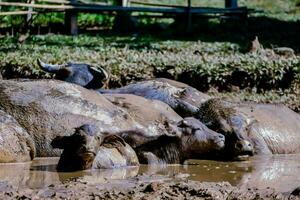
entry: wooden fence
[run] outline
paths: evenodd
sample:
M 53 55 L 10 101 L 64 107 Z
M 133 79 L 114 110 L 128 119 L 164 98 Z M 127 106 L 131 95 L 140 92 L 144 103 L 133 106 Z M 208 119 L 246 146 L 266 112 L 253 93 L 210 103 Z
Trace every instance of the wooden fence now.
M 37 14 L 41 12 L 65 12 L 65 24 L 67 29 L 70 34 L 75 35 L 78 33 L 77 20 L 77 15 L 79 12 L 90 13 L 112 13 L 125 12 L 130 13 L 134 12 L 153 13 L 158 13 L 169 16 L 172 15 L 185 14 L 187 17 L 187 28 L 191 27 L 192 21 L 192 15 L 197 14 L 197 15 L 210 14 L 246 14 L 250 11 L 254 11 L 243 7 L 238 7 L 238 4 L 237 0 L 225 0 L 224 8 L 196 7 L 192 7 L 192 3 L 191 0 L 186 0 L 186 5 L 170 5 L 158 3 L 149 3 L 133 0 L 132 1 L 126 0 L 115 0 L 115 4 L 111 5 L 103 3 L 90 3 L 83 0 L 30 0 L 26 3 L 16 2 L 5 2 L 0 0 L 0 8 L 4 6 L 11 6 L 23 8 L 23 10 L 6 12 L 0 12 L 0 16 L 13 15 L 27 15 L 27 20 L 30 20 L 34 14 Z

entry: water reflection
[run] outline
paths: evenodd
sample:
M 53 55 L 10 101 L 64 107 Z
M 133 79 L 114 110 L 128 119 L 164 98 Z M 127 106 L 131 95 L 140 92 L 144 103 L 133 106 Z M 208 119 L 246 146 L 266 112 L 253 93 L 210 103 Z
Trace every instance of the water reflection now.
M 125 168 L 110 170 L 89 170 L 70 173 L 57 173 L 55 169 L 59 158 L 40 158 L 28 163 L 8 164 L 0 164 L 0 180 L 8 182 L 18 188 L 22 187 L 39 188 L 54 184 L 62 183 L 71 178 L 82 177 L 83 181 L 91 183 L 104 183 L 109 179 L 126 179 L 141 174 L 147 175 L 158 174 L 177 177 L 175 176 L 180 173 L 191 175 L 188 178 L 192 180 L 205 181 L 227 181 L 234 185 L 238 185 L 242 187 L 255 187 L 262 188 L 273 187 L 279 191 L 286 192 L 298 187 L 300 184 L 300 155 L 276 155 L 274 156 L 256 156 L 247 161 L 239 162 L 226 162 L 208 161 L 204 160 L 200 161 L 191 160 L 188 165 L 154 166 L 145 166 Z
M 300 186 L 300 176 L 299 178 L 300 170 L 300 155 L 278 155 L 274 156 L 269 157 L 265 156 L 258 157 L 251 160 L 251 165 L 255 167 L 252 172 L 244 175 L 239 184 L 244 187 L 255 186 L 259 188 L 273 187 L 280 191 L 285 192 L 289 191 L 295 188 Z

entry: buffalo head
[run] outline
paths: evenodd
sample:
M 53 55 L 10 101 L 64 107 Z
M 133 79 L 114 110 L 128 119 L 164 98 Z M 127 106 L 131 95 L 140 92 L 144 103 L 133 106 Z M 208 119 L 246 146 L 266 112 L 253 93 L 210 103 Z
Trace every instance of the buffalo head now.
M 86 169 L 91 168 L 92 165 L 102 141 L 102 138 L 96 134 L 96 128 L 91 125 L 85 124 L 75 129 L 75 133 L 69 136 L 59 136 L 55 138 L 51 143 L 52 147 L 55 148 L 63 149 L 63 152 L 58 163 L 57 168 L 58 171 L 71 171 L 82 170 Z
M 224 155 L 224 159 L 238 157 L 246 155 L 253 155 L 254 151 L 253 146 L 250 141 L 252 141 L 248 137 L 248 121 L 246 116 L 242 113 L 237 111 L 233 104 L 229 102 L 223 101 L 219 99 L 212 99 L 205 102 L 200 108 L 197 117 L 210 128 L 224 135 L 226 139 Z
M 42 70 L 47 71 L 45 72 L 53 73 L 55 74 L 55 78 L 61 80 L 72 83 L 77 84 L 84 87 L 88 89 L 99 89 L 106 85 L 109 78 L 108 73 L 102 68 L 96 68 L 84 63 L 69 63 L 58 65 L 49 64 L 42 62 L 39 58 L 37 61 Z
M 223 149 L 225 142 L 225 138 L 223 135 L 216 132 L 210 129 L 200 121 L 192 117 L 188 117 L 183 120 L 179 122 L 178 126 L 181 130 L 182 133 L 181 140 L 183 150 L 189 157 L 194 159 L 201 158 L 209 156 L 213 156 Z
M 96 127 L 91 125 L 86 124 L 75 129 L 75 133 L 69 136 L 59 136 L 54 139 L 51 144 L 53 148 L 58 148 L 63 149 L 63 151 L 57 166 L 57 171 L 74 171 L 83 170 L 91 168 L 115 168 L 129 166 L 134 166 L 139 165 L 138 160 L 136 154 L 132 148 L 120 137 L 116 135 L 105 133 L 98 134 Z

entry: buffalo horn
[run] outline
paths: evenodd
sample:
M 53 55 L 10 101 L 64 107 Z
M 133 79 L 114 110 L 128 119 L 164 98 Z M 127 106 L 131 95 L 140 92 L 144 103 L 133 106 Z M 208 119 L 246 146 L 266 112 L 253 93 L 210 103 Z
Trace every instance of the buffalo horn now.
M 43 62 L 39 59 L 38 58 L 37 62 L 40 67 L 45 71 L 50 73 L 54 73 L 63 68 L 67 66 L 66 64 L 57 65 L 49 64 Z

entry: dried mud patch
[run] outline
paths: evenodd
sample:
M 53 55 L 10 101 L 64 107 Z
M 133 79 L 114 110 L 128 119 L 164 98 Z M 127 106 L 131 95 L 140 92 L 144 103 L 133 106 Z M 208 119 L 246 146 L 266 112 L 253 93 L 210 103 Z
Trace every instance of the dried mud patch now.
M 50 185 L 41 189 L 17 189 L 3 182 L 0 185 L 0 199 L 147 199 L 151 200 L 158 199 L 299 199 L 300 196 L 295 196 L 288 194 L 283 194 L 278 192 L 273 189 L 269 188 L 262 190 L 255 188 L 243 188 L 235 187 L 226 182 L 201 182 L 182 179 L 174 179 L 163 176 L 156 176 L 146 177 L 142 175 L 137 177 L 125 180 L 108 180 L 104 183 L 98 184 L 85 182 L 82 178 L 71 180 L 63 184 L 54 185 Z

